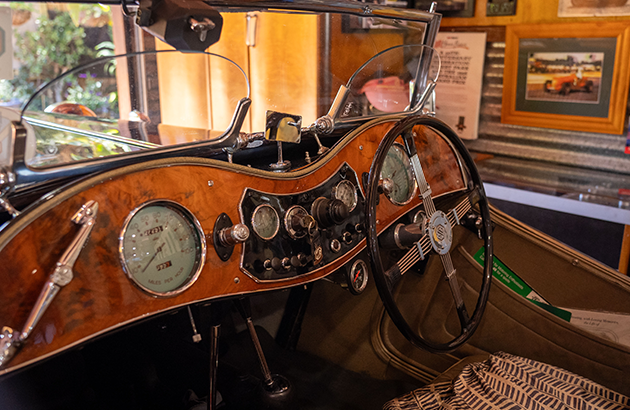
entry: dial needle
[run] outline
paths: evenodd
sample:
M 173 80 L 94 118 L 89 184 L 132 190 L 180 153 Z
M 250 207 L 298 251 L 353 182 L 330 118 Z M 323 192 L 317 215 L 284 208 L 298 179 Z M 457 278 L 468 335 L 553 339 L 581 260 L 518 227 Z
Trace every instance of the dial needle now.
M 141 273 L 144 273 L 148 267 L 159 253 L 162 251 L 162 247 L 166 244 L 165 243 L 164 241 L 156 250 L 156 251 L 152 257 L 149 261 L 144 268 Z

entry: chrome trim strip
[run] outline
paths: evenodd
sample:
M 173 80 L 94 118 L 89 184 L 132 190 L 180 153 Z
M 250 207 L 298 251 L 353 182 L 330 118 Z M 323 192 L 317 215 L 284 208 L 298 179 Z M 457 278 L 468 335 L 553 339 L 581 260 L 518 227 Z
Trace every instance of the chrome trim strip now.
M 99 138 L 115 142 L 119 142 L 143 148 L 155 148 L 162 147 L 162 145 L 152 143 L 133 139 L 120 136 L 116 136 L 96 131 L 88 131 L 77 128 L 55 123 L 54 123 L 26 116 L 24 118 L 28 123 L 49 129 L 69 132 L 78 135 L 89 137 L 93 137 L 95 136 Z

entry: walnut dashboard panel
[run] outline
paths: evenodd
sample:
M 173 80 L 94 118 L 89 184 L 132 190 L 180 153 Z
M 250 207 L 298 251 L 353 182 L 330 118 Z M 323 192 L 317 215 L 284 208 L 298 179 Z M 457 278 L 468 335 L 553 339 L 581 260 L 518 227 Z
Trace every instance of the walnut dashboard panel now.
M 223 262 L 212 246 L 213 228 L 218 217 L 225 213 L 233 222 L 250 223 L 243 220 L 238 210 L 244 193 L 250 189 L 282 196 L 304 193 L 320 187 L 344 166 L 351 167 L 359 182 L 363 174 L 368 172 L 379 141 L 396 122 L 382 120 L 353 132 L 340 141 L 331 151 L 307 167 L 283 174 L 262 171 L 218 161 L 195 158 L 179 158 L 147 162 L 115 170 L 80 181 L 44 198 L 26 210 L 0 233 L 0 301 L 0 325 L 21 329 L 56 263 L 72 240 L 78 229 L 70 219 L 86 202 L 98 202 L 98 214 L 90 236 L 75 263 L 73 280 L 61 289 L 20 352 L 0 373 L 7 373 L 134 321 L 194 302 L 294 286 L 322 278 L 345 264 L 365 248 L 365 239 L 356 240 L 335 258 L 329 258 L 308 271 L 276 281 L 258 281 L 240 268 L 243 246 L 237 243 L 230 258 Z M 207 243 L 205 261 L 198 277 L 186 290 L 169 297 L 154 297 L 133 284 L 123 270 L 119 253 L 119 234 L 130 214 L 141 205 L 153 201 L 172 201 L 194 214 Z M 434 197 L 466 188 L 464 175 L 457 157 L 448 143 L 436 133 L 418 128 L 416 144 Z M 379 229 L 384 229 L 421 203 L 417 197 L 401 207 L 383 199 L 378 209 Z M 358 181 L 362 196 L 366 193 Z

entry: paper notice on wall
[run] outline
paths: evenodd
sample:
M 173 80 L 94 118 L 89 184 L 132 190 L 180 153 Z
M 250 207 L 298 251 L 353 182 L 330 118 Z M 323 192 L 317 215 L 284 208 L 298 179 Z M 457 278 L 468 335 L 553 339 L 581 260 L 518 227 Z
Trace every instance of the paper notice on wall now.
M 12 34 L 12 24 L 11 9 L 7 7 L 0 7 L 0 79 L 13 79 L 13 69 L 12 71 L 13 61 Z
M 486 33 L 451 32 L 447 33 L 438 33 L 435 44 L 441 59 L 441 69 L 436 88 L 436 116 L 453 128 L 462 139 L 476 139 L 478 135 L 478 129 L 486 40 Z

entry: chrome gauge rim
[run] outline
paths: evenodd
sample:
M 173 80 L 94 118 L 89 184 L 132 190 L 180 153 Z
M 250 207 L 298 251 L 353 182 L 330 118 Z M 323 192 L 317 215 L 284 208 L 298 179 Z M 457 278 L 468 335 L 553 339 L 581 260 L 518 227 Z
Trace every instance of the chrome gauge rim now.
M 350 270 L 350 275 L 349 279 L 351 283 L 349 284 L 354 292 L 358 294 L 364 291 L 367 286 L 368 280 L 369 281 L 367 264 L 361 259 L 357 259 L 353 264 Z M 360 284 L 357 287 L 356 282 L 353 277 L 357 271 L 357 269 L 362 269 L 363 273 Z
M 358 202 L 358 195 L 357 190 L 354 184 L 347 180 L 343 180 L 333 187 L 332 192 L 333 198 L 340 200 L 345 203 L 348 207 L 348 211 L 351 212 L 355 209 Z M 346 192 L 351 192 L 352 196 L 350 205 L 344 201 L 344 193 L 348 193 Z
M 305 215 L 309 215 L 305 208 L 299 205 L 294 205 L 287 210 L 284 217 L 284 223 L 285 229 L 289 235 L 293 239 L 301 239 L 307 235 L 307 230 L 301 233 L 296 231 L 292 227 L 291 219 L 294 215 L 297 216 L 298 214 Z
M 400 206 L 408 204 L 417 194 L 418 189 L 417 184 L 414 177 L 410 159 L 402 145 L 398 143 L 394 143 L 390 149 L 389 153 L 393 150 L 397 150 L 402 156 L 404 164 L 405 169 L 412 177 L 407 181 L 411 183 L 411 189 L 410 189 L 407 197 L 404 201 L 400 201 L 394 198 L 392 194 L 386 194 L 387 198 L 393 203 Z M 381 174 L 381 180 L 382 178 L 382 172 Z
M 251 220 L 251 224 L 254 231 L 261 239 L 266 240 L 270 240 L 274 238 L 277 234 L 279 230 L 280 226 L 280 218 L 278 213 L 275 208 L 268 204 L 261 204 L 255 208 L 252 214 Z M 263 226 L 261 226 L 261 223 L 257 221 L 257 216 L 267 208 L 274 212 L 273 213 L 275 220 L 274 224 L 273 233 L 269 235 L 266 235 L 262 233 Z
M 172 297 L 180 294 L 192 286 L 199 277 L 205 263 L 207 249 L 205 237 L 202 226 L 194 215 L 186 208 L 182 205 L 176 202 L 164 199 L 159 199 L 146 202 L 140 205 L 130 212 L 125 221 L 119 237 L 119 256 L 123 270 L 130 281 L 138 288 L 152 296 L 157 297 Z M 164 291 L 159 291 L 146 286 L 134 275 L 125 252 L 125 241 L 130 228 L 135 216 L 145 209 L 152 206 L 165 208 L 173 212 L 179 216 L 191 233 L 195 234 L 197 240 L 193 239 L 195 247 L 194 252 L 194 259 L 193 266 L 184 277 L 183 282 L 172 290 Z

